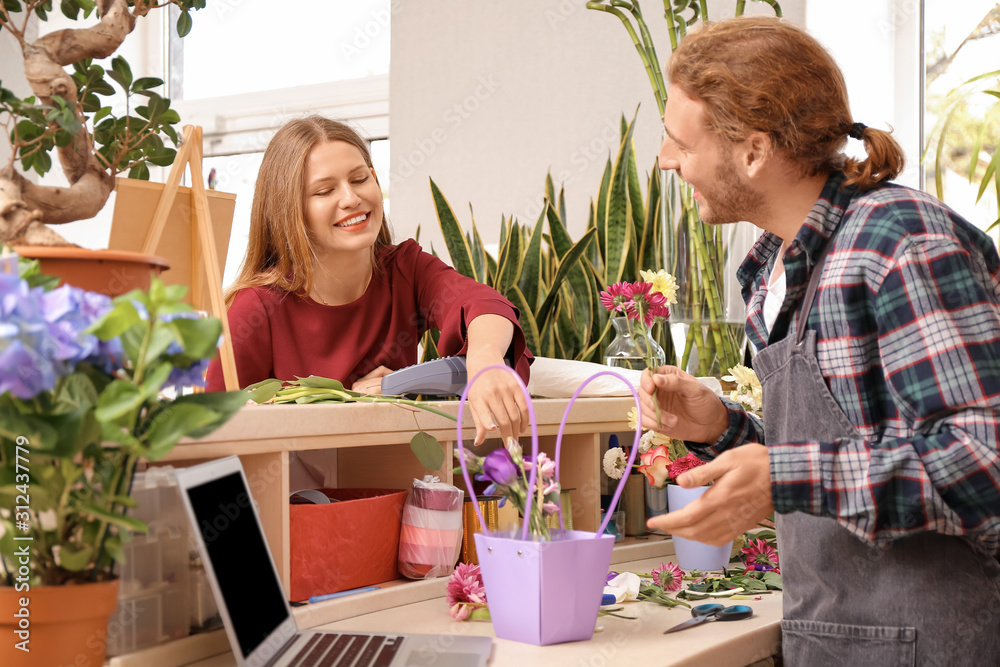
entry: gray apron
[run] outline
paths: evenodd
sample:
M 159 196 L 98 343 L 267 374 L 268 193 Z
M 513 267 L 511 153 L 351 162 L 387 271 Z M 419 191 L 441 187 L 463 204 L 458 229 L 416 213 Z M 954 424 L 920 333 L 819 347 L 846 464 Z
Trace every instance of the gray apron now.
M 1000 566 L 994 558 L 977 552 L 967 539 L 928 532 L 898 541 L 886 550 L 868 546 L 833 519 L 795 512 L 776 516 L 780 562 L 783 584 L 782 654 L 786 667 L 952 665 L 1000 666 Z M 813 271 L 794 333 L 758 352 L 752 364 L 762 384 L 766 443 L 862 438 L 828 390 L 816 357 L 816 332 L 805 327 L 825 260 L 825 250 Z

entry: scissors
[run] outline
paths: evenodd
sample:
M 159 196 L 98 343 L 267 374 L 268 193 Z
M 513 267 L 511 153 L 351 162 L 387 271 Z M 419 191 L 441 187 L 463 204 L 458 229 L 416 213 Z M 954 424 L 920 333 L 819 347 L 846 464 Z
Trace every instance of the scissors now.
M 720 604 L 703 604 L 693 607 L 691 611 L 693 618 L 683 622 L 664 631 L 664 634 L 682 630 L 691 627 L 713 620 L 732 621 L 745 619 L 753 616 L 753 609 L 746 605 L 734 605 L 726 607 Z

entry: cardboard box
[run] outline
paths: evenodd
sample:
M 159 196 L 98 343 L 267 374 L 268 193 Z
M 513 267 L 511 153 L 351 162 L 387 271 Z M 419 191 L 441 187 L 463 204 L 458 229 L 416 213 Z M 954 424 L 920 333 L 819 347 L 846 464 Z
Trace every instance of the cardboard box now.
M 397 559 L 402 511 L 409 491 L 390 489 L 319 489 L 334 502 L 327 504 L 291 504 L 290 509 L 290 552 L 291 600 L 296 601 L 311 597 L 384 582 L 397 578 Z

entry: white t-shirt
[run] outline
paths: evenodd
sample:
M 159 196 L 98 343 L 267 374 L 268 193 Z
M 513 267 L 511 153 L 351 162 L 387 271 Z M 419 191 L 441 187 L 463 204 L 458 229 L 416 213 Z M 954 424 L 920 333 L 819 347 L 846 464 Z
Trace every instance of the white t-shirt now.
M 785 274 L 783 271 L 780 276 L 771 283 L 768 287 L 763 306 L 763 316 L 769 333 L 778 315 L 786 293 L 786 287 Z

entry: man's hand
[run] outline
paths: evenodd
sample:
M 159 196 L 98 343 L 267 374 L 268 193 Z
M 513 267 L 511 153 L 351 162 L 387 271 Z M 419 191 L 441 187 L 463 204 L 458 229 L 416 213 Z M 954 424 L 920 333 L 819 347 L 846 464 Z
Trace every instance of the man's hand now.
M 724 544 L 757 525 L 773 512 L 770 477 L 767 450 L 764 445 L 753 443 L 728 450 L 712 461 L 680 475 L 678 481 L 683 488 L 691 488 L 715 482 L 702 496 L 682 509 L 649 519 L 646 525 L 651 529 L 659 529 L 677 536 L 717 546 Z
M 673 438 L 708 444 L 714 443 L 728 427 L 728 412 L 724 404 L 712 391 L 693 376 L 673 366 L 662 366 L 651 375 L 648 369 L 642 372 L 639 392 L 642 405 L 642 426 L 662 433 Z M 661 420 L 658 426 L 653 391 L 661 412 Z
M 382 377 L 394 371 L 384 366 L 379 366 L 371 372 L 360 378 L 352 385 L 351 390 L 357 392 L 369 394 L 382 394 L 381 389 Z

